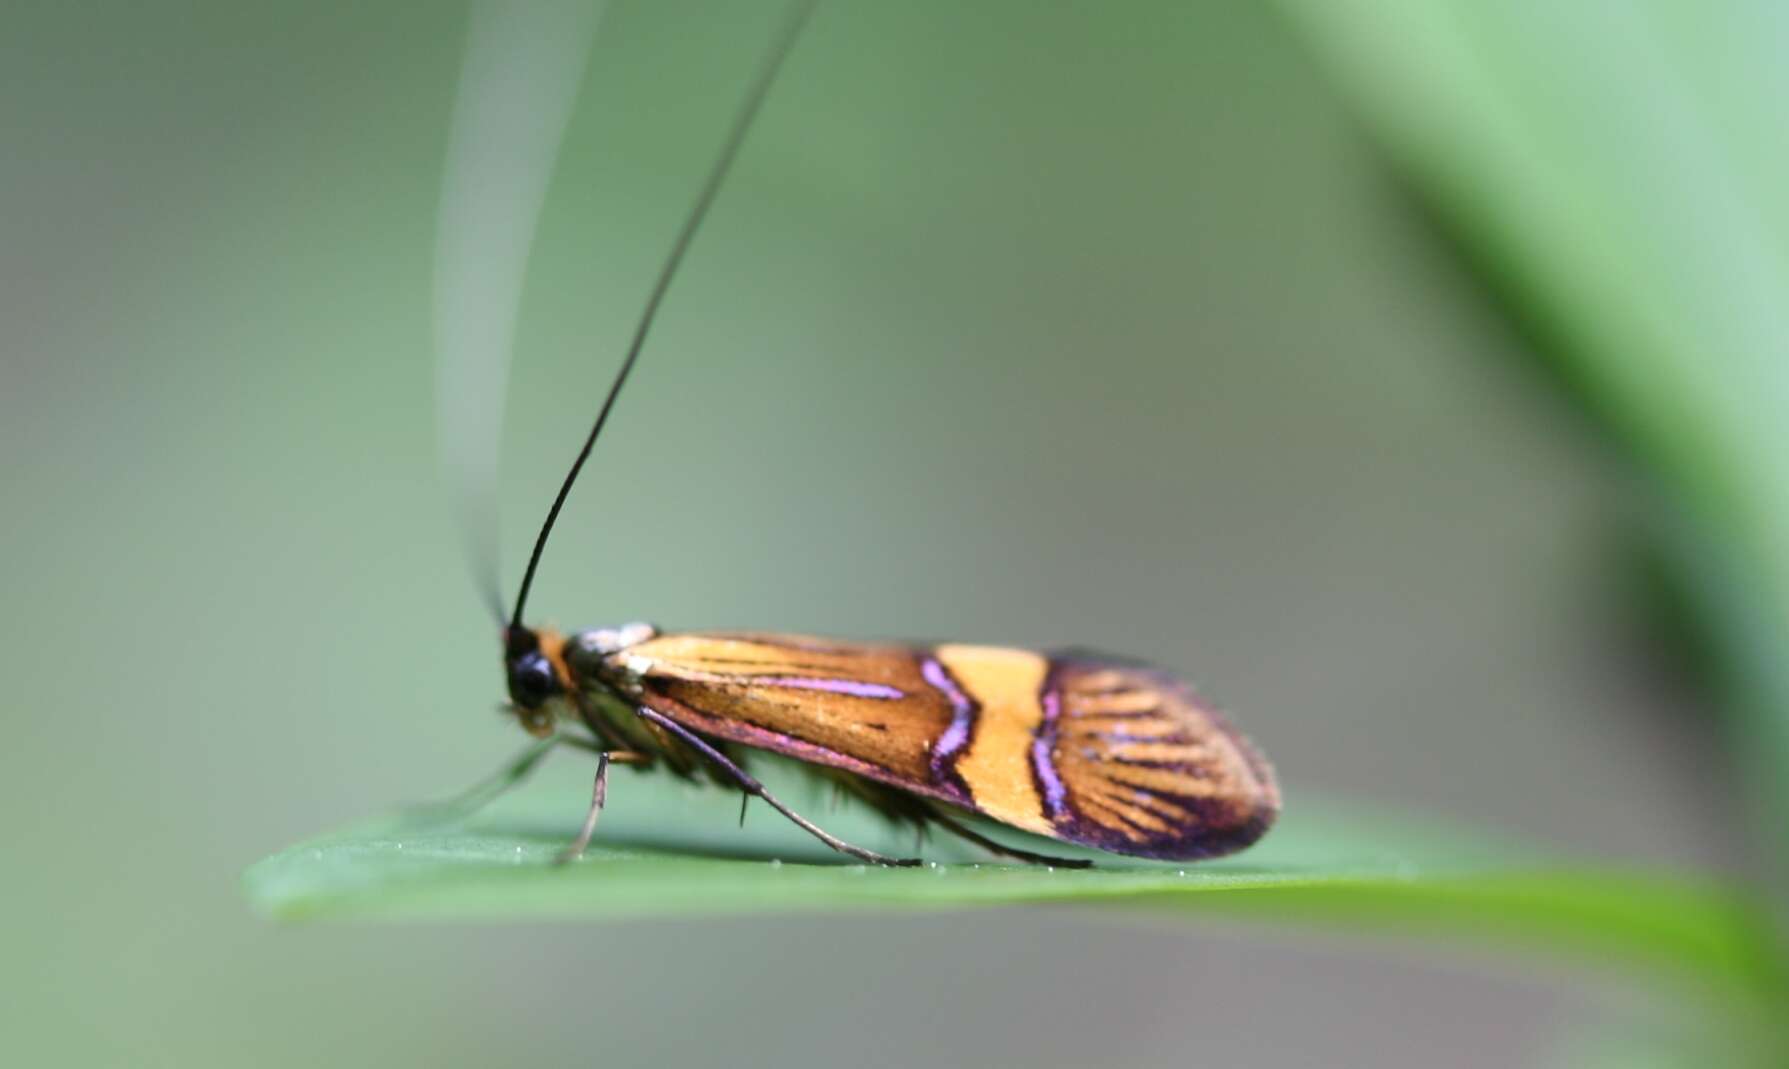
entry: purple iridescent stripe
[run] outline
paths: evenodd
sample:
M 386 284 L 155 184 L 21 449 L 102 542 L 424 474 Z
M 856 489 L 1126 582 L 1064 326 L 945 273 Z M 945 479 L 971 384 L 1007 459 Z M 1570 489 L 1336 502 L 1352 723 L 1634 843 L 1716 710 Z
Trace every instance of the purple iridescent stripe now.
M 1047 685 L 1040 698 L 1043 716 L 1032 745 L 1032 761 L 1052 821 L 1060 819 L 1066 811 L 1066 790 L 1052 761 L 1052 753 L 1058 730 L 1057 722 L 1060 715 L 1060 691 Z
M 926 682 L 945 695 L 953 710 L 953 720 L 934 745 L 929 759 L 935 782 L 943 783 L 955 760 L 969 740 L 976 706 L 935 658 L 926 657 L 921 661 L 921 673 Z
M 905 692 L 892 686 L 877 683 L 833 678 L 789 677 L 754 677 L 749 679 L 750 685 L 781 687 L 834 693 L 866 698 L 886 700 L 896 700 L 906 698 Z

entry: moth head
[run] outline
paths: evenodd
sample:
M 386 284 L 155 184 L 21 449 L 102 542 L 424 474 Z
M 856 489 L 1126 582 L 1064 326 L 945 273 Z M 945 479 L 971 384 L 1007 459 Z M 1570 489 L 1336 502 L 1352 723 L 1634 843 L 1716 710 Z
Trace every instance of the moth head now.
M 518 626 L 506 629 L 505 640 L 506 681 L 510 700 L 509 709 L 529 732 L 539 738 L 552 734 L 556 706 L 564 697 L 568 680 L 559 655 L 563 640 L 554 632 L 538 632 Z

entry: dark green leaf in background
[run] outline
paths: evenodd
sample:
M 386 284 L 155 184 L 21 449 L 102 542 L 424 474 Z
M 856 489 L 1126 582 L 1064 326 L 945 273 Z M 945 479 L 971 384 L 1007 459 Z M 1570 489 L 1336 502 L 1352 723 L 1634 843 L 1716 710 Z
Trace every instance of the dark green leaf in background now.
M 1772 2 L 1685 5 L 1666 2 L 1593 4 L 1287 0 L 1284 6 L 1386 148 L 1579 388 L 1579 393 L 1638 456 L 1667 501 L 1654 525 L 1716 631 L 1739 692 L 1733 704 L 1741 744 L 1735 750 L 1758 802 L 1760 832 L 1782 873 L 1789 800 L 1789 559 L 1789 192 L 1789 128 L 1781 120 L 1789 21 Z

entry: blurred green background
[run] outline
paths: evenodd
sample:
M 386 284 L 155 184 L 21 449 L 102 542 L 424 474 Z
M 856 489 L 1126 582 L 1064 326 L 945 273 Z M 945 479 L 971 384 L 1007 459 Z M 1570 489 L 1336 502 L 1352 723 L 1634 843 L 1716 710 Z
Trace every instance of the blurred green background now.
M 1737 787 L 1708 700 L 1659 630 L 1633 526 L 1636 471 L 1536 369 L 1534 345 L 1381 158 L 1284 20 L 1249 4 L 834 3 L 800 44 L 669 301 L 646 358 L 546 559 L 533 613 L 572 627 L 646 617 L 662 624 L 1103 646 L 1180 668 L 1235 711 L 1297 795 L 1334 795 L 1489 825 L 1588 859 L 1741 875 L 1750 868 Z M 1625 981 L 1424 949 L 1219 926 L 1161 929 L 1065 910 L 494 928 L 271 925 L 249 915 L 236 882 L 249 861 L 318 829 L 461 787 L 512 751 L 492 630 L 466 579 L 434 463 L 430 303 L 441 168 L 467 18 L 457 5 L 11 4 L 0 37 L 0 229 L 5 604 L 7 889 L 4 1021 L 11 1061 L 203 1065 L 502 1061 L 796 1064 L 1553 1064 L 1588 1035 L 1675 1016 L 1660 995 Z M 531 259 L 503 454 L 507 581 L 611 372 L 654 270 L 770 30 L 768 5 L 618 3 L 606 14 Z M 532 788 L 582 805 L 584 769 L 565 764 Z

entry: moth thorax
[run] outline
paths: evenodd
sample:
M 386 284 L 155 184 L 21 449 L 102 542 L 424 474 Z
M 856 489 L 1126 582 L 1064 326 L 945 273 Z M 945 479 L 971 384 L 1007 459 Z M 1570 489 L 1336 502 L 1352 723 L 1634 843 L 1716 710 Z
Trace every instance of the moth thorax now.
M 612 628 L 602 628 L 576 633 L 566 644 L 565 653 L 568 664 L 575 675 L 588 679 L 595 675 L 606 658 L 657 636 L 659 632 L 652 624 L 635 622 Z

